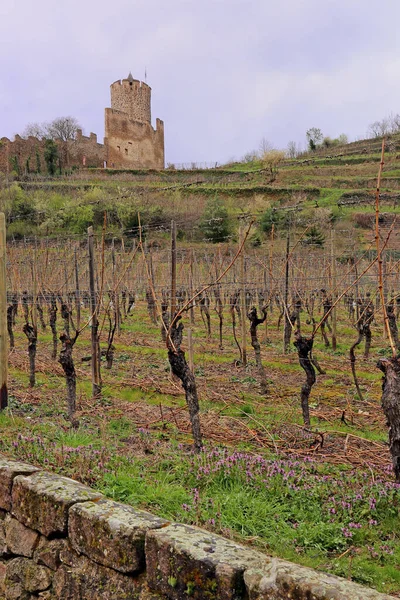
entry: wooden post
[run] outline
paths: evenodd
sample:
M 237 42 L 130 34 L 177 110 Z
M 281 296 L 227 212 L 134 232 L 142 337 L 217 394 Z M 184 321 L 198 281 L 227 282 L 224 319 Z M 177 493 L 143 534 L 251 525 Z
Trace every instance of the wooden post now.
M 241 289 L 241 302 L 242 324 L 242 362 L 243 366 L 247 366 L 247 325 L 246 302 L 245 275 L 244 246 L 240 255 L 240 267 Z M 242 243 L 243 237 L 243 230 L 240 226 L 240 234 L 239 232 L 240 243 Z
M 192 298 L 194 293 L 193 286 L 193 249 L 191 249 L 190 255 L 189 276 L 189 298 Z M 190 309 L 190 323 L 193 325 L 195 322 L 194 304 L 192 301 Z
M 187 332 L 188 344 L 188 350 L 189 366 L 190 370 L 194 375 L 194 358 L 193 341 L 192 332 L 191 328 L 188 328 Z
M 7 382 L 8 360 L 7 327 L 7 304 L 6 281 L 6 236 L 5 217 L 4 213 L 0 213 L 0 410 L 5 409 L 8 405 L 8 391 Z
M 32 273 L 33 292 L 32 313 L 32 325 L 37 335 L 37 302 L 38 298 L 37 287 L 37 258 L 36 239 L 35 241 L 35 245 L 33 254 Z
M 288 315 L 289 309 L 289 264 L 290 242 L 290 231 L 288 226 L 287 234 L 286 247 L 285 279 L 284 298 L 284 352 L 285 354 L 289 352 L 290 332 L 292 326 Z
M 274 240 L 274 228 L 275 230 L 274 223 L 272 225 L 270 242 L 269 253 L 269 288 L 267 292 L 267 297 L 269 296 L 270 301 L 269 304 L 268 309 L 272 315 L 274 299 L 272 296 L 273 284 L 273 262 Z M 266 318 L 265 323 L 265 341 L 268 342 L 268 318 Z
M 76 326 L 79 331 L 80 326 L 81 316 L 81 300 L 80 296 L 79 277 L 78 260 L 76 247 L 74 250 L 75 276 L 75 300 L 77 320 Z
M 170 322 L 172 322 L 175 316 L 176 310 L 176 257 L 176 226 L 175 221 L 171 221 L 171 307 Z
M 360 316 L 359 294 L 359 292 L 358 273 L 357 264 L 357 256 L 358 255 L 354 254 L 353 263 L 354 261 L 355 282 L 356 280 L 355 289 L 356 313 L 356 323 L 358 323 Z
M 386 250 L 381 251 L 382 257 L 382 262 L 383 284 L 383 292 L 384 302 L 385 306 L 387 306 L 388 300 L 388 288 L 387 267 L 387 255 Z M 390 273 L 390 268 L 389 271 Z
M 100 360 L 100 349 L 98 333 L 98 324 L 97 304 L 95 284 L 94 241 L 93 227 L 91 225 L 88 229 L 89 270 L 90 303 L 91 319 L 92 319 L 91 328 L 91 351 L 92 389 L 93 397 L 99 396 L 101 389 Z
M 336 260 L 334 252 L 334 232 L 331 228 L 331 272 L 332 294 L 332 301 L 333 305 L 332 314 L 332 349 L 334 352 L 337 348 L 337 317 L 336 298 L 337 294 L 336 289 Z
M 116 264 L 115 245 L 114 240 L 116 239 L 112 237 L 112 284 L 113 296 L 114 310 L 116 326 L 116 330 L 118 335 L 120 334 L 120 316 L 119 295 L 119 291 L 116 285 Z

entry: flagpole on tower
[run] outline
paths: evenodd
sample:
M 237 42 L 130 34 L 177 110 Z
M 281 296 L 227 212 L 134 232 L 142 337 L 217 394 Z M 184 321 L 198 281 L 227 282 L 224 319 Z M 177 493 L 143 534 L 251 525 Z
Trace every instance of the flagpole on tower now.
M 146 84 L 147 82 L 147 68 L 145 65 L 145 69 L 144 78 Z

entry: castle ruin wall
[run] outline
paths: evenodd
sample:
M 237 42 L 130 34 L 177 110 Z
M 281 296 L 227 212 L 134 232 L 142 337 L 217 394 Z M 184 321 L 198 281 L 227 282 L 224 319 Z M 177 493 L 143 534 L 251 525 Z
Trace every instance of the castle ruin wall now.
M 92 133 L 87 137 L 78 129 L 75 139 L 67 142 L 56 140 L 61 168 L 82 167 L 134 168 L 165 169 L 164 146 L 164 124 L 160 119 L 156 119 L 156 130 L 151 125 L 151 88 L 145 83 L 134 79 L 130 74 L 128 79 L 118 80 L 110 86 L 111 98 L 111 108 L 105 108 L 105 133 L 104 144 L 98 143 L 96 134 Z M 24 139 L 17 134 L 12 142 L 7 138 L 0 139 L 0 172 L 5 173 L 16 171 L 18 175 L 34 172 L 46 173 L 46 163 L 44 159 L 45 141 L 32 137 Z
M 148 123 L 131 120 L 126 112 L 108 108 L 105 111 L 105 129 L 107 135 L 105 139 L 106 151 L 106 159 L 107 167 L 112 168 L 139 168 L 164 169 L 164 125 L 162 121 L 157 119 L 156 130 Z
M 20 175 L 28 173 L 35 173 L 39 172 L 44 174 L 47 172 L 46 163 L 44 156 L 45 148 L 45 140 L 39 139 L 32 136 L 26 138 L 16 135 L 13 141 L 3 137 L 0 141 L 0 172 L 7 173 L 18 171 Z M 61 163 L 62 169 L 74 167 L 95 167 L 99 168 L 104 166 L 105 154 L 105 148 L 103 144 L 98 143 L 96 134 L 92 133 L 87 137 L 82 135 L 82 131 L 78 130 L 76 139 L 65 142 L 57 139 L 55 142 L 58 148 L 58 153 L 61 158 Z

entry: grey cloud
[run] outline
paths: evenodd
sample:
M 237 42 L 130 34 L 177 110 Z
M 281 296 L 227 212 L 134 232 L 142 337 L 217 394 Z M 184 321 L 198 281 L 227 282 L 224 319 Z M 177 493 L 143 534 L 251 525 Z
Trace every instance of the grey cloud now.
M 400 15 L 400 3 L 396 0 L 383 0 L 379 11 L 375 3 L 358 0 L 222 0 L 114 0 L 64 0 L 58 3 L 48 0 L 16 0 L 0 5 L 0 39 L 3 50 L 0 55 L 0 135 L 12 136 L 29 122 L 50 119 L 63 114 L 74 114 L 88 130 L 103 135 L 103 108 L 109 104 L 109 84 L 131 71 L 136 78 L 143 78 L 145 66 L 153 92 L 153 116 L 165 119 L 167 161 L 223 161 L 257 147 L 260 139 L 265 136 L 278 146 L 285 146 L 289 139 L 303 141 L 305 129 L 314 125 L 322 128 L 326 134 L 336 135 L 343 131 L 351 137 L 365 133 L 368 123 L 392 111 L 397 112 L 400 96 L 397 25 Z

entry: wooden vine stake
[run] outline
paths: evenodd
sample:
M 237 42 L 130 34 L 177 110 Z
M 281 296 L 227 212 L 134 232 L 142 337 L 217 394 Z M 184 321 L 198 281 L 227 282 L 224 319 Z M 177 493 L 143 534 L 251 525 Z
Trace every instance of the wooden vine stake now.
M 176 248 L 176 226 L 175 221 L 171 221 L 171 296 L 170 319 L 171 324 L 175 316 L 176 310 L 176 268 L 177 257 Z
M 189 366 L 190 370 L 194 375 L 194 355 L 193 340 L 192 331 L 189 327 L 187 331 L 188 348 L 188 352 Z
M 100 347 L 98 330 L 99 326 L 97 304 L 94 273 L 95 273 L 94 256 L 94 237 L 93 228 L 91 225 L 88 229 L 89 272 L 90 301 L 91 323 L 91 358 L 92 380 L 92 389 L 93 397 L 99 396 L 101 392 L 100 356 Z
M 389 323 L 385 301 L 383 275 L 383 266 L 382 251 L 380 246 L 379 223 L 380 184 L 384 161 L 385 140 L 383 137 L 382 146 L 381 159 L 377 182 L 375 202 L 375 238 L 377 257 L 378 264 L 379 292 L 383 313 L 386 332 L 392 351 L 393 358 L 396 358 L 396 350 L 390 330 Z
M 284 343 L 284 352 L 286 355 L 289 351 L 291 331 L 292 331 L 292 324 L 289 317 L 288 307 L 289 295 L 289 267 L 290 245 L 290 231 L 288 226 L 286 241 L 286 251 L 285 274 L 284 303 L 284 311 L 285 315 L 283 339 Z
M 378 285 L 384 320 L 386 333 L 388 337 L 392 352 L 392 357 L 388 359 L 383 359 L 379 360 L 377 365 L 384 375 L 383 379 L 382 406 L 386 418 L 389 431 L 389 446 L 392 458 L 393 468 L 396 481 L 400 483 L 400 364 L 389 323 L 389 319 L 384 296 L 383 269 L 382 252 L 380 247 L 379 228 L 379 212 L 380 184 L 384 161 L 385 138 L 383 139 L 380 165 L 377 182 L 375 205 L 375 237 L 378 267 Z
M 337 346 L 337 313 L 335 301 L 336 289 L 336 260 L 334 252 L 334 232 L 331 228 L 331 273 L 332 291 L 333 289 L 332 296 L 333 307 L 332 312 L 332 350 L 336 352 Z
M 8 360 L 7 331 L 7 304 L 6 281 L 6 236 L 5 217 L 4 213 L 0 213 L 0 411 L 8 407 L 8 391 L 7 382 Z
M 242 334 L 242 346 L 241 350 L 242 364 L 245 368 L 247 365 L 247 337 L 246 308 L 246 299 L 245 276 L 245 268 L 244 245 L 244 239 L 243 230 L 241 226 L 239 236 L 242 247 L 242 251 L 240 255 L 240 268 L 241 290 L 241 302 Z

